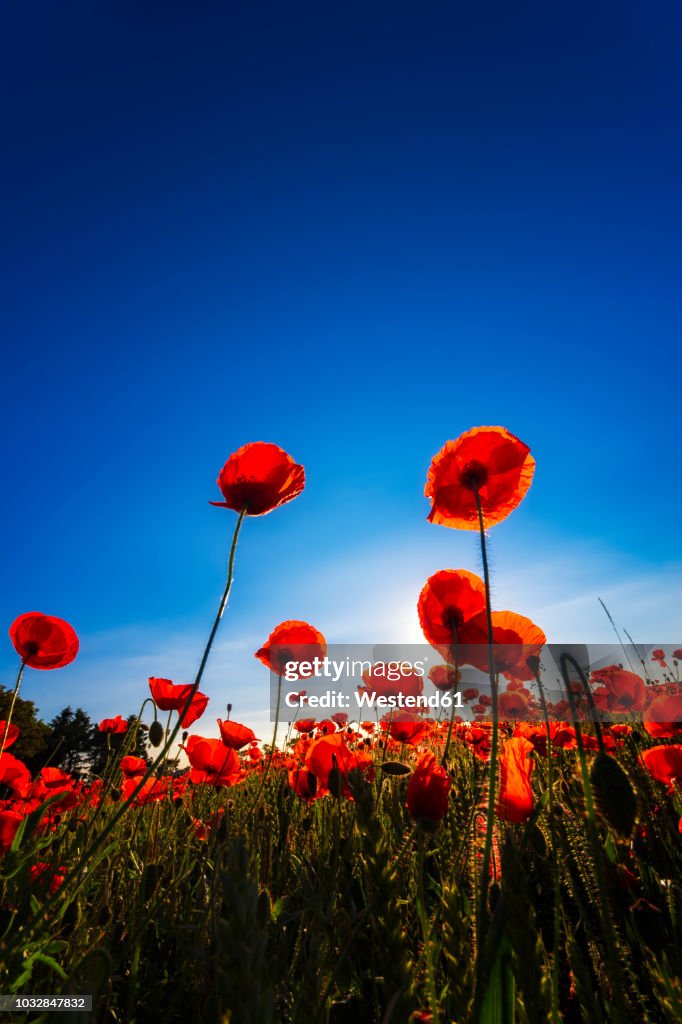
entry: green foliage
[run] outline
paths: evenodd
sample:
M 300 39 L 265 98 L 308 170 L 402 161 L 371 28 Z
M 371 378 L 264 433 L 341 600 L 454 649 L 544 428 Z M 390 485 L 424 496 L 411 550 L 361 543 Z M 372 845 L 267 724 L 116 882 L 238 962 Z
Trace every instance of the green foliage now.
M 17 695 L 12 715 L 12 723 L 20 728 L 20 735 L 9 751 L 24 762 L 31 771 L 35 771 L 40 765 L 49 744 L 51 734 L 50 727 L 37 717 L 37 710 L 33 702 Z M 7 720 L 12 700 L 12 690 L 0 685 L 0 719 Z

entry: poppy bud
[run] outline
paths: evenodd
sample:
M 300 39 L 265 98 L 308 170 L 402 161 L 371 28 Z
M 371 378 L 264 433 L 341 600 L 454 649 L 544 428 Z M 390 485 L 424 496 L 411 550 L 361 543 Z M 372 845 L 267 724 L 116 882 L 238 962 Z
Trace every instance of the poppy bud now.
M 115 788 L 111 788 L 111 796 L 113 800 L 119 800 L 121 796 L 121 792 L 120 789 Z
M 232 704 L 230 703 L 229 702 L 226 706 L 228 717 L 231 713 L 232 709 Z
M 163 741 L 164 733 L 163 727 L 159 721 L 155 720 L 149 728 L 149 732 L 148 734 L 151 745 L 155 747 L 159 747 Z
M 616 760 L 606 754 L 598 753 L 593 763 L 590 776 L 597 811 L 614 831 L 624 838 L 628 838 L 632 833 L 636 819 L 638 806 L 636 793 L 626 772 Z
M 182 740 L 183 744 L 187 739 L 189 734 L 187 730 L 184 730 L 182 734 Z
M 332 796 L 338 799 L 340 799 L 343 794 L 343 778 L 341 773 L 337 767 L 333 767 L 330 771 L 328 777 L 327 786 Z
M 536 678 L 539 676 L 540 666 L 540 660 L 537 655 L 533 654 L 526 659 L 526 663 L 528 667 L 533 674 Z
M 386 774 L 390 776 L 402 776 L 410 774 L 411 770 L 408 765 L 397 761 L 387 761 L 380 765 L 381 770 Z

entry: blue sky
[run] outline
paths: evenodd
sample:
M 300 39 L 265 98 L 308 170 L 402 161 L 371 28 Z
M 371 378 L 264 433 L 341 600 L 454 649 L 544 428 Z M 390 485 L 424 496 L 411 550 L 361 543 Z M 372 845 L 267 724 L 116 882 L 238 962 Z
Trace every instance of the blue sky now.
M 81 636 L 81 655 L 70 669 L 27 675 L 24 691 L 48 718 L 66 704 L 81 704 L 95 717 L 136 710 L 150 674 L 191 680 L 220 594 L 233 515 L 207 505 L 218 494 L 214 479 L 230 452 L 249 440 L 275 441 L 307 467 L 305 494 L 270 516 L 245 523 L 232 601 L 204 681 L 216 717 L 231 699 L 236 717 L 259 723 L 267 713 L 267 675 L 251 655 L 281 618 L 308 618 L 334 642 L 416 640 L 416 597 L 426 576 L 441 567 L 481 569 L 474 536 L 428 525 L 423 488 L 429 461 L 442 444 L 475 424 L 503 424 L 529 444 L 537 460 L 536 479 L 523 505 L 491 533 L 495 604 L 532 616 L 554 640 L 610 641 L 597 593 L 636 638 L 680 642 L 680 382 L 680 10 L 673 3 L 540 4 L 364 3 L 4 4 L 0 19 L 3 121 L 2 428 L 4 556 L 0 565 L 2 620 L 34 609 L 68 618 Z M 0 647 L 0 680 L 11 685 L 16 660 L 8 638 Z

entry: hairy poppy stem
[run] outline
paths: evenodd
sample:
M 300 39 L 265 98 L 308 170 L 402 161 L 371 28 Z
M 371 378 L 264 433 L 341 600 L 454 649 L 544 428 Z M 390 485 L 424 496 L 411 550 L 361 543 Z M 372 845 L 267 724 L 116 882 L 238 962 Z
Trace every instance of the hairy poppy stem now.
M 218 628 L 226 607 L 233 581 L 234 561 L 240 530 L 247 511 L 245 507 L 240 514 L 235 528 L 228 561 L 228 568 L 226 585 L 220 605 L 195 679 L 193 696 L 199 686 Z M 189 702 L 185 710 L 189 707 Z
M 498 684 L 494 667 L 493 630 L 489 572 L 484 523 L 479 492 L 476 486 L 475 493 L 478 517 L 485 590 L 489 676 L 491 685 L 492 711 L 493 722 L 489 766 L 489 786 L 486 828 L 482 861 L 480 888 L 480 898 L 477 919 L 477 987 L 480 996 L 484 978 L 483 973 L 484 962 L 483 957 L 485 931 L 488 919 L 487 900 L 496 799 L 496 784 L 498 741 Z
M 433 1024 L 437 1024 L 440 1019 L 439 1004 L 436 983 L 436 975 L 433 954 L 431 930 L 426 909 L 426 902 L 424 881 L 425 859 L 425 837 L 422 825 L 417 823 L 417 907 L 423 939 L 423 950 L 426 972 L 426 984 Z
M 4 752 L 7 738 L 9 731 L 16 700 L 26 663 L 22 660 L 15 684 L 10 705 L 8 716 L 6 721 L 0 748 L 0 757 Z
M 585 677 L 580 667 L 572 656 L 564 652 L 560 658 L 560 667 L 566 688 L 577 742 L 578 756 L 583 787 L 586 815 L 586 830 L 592 853 L 592 857 L 597 886 L 598 901 L 607 963 L 612 981 L 614 998 L 614 1021 L 622 1023 L 629 1020 L 624 995 L 625 990 L 624 979 L 621 968 L 616 934 L 608 901 L 608 887 L 603 865 L 604 850 L 599 837 L 596 818 L 593 793 L 579 718 L 568 669 L 569 662 L 580 676 Z
M 278 685 L 276 707 L 275 721 L 272 741 L 267 763 L 254 801 L 247 814 L 247 819 L 252 816 L 257 806 L 263 791 L 269 774 L 274 754 L 277 734 L 279 723 L 280 702 L 281 694 L 282 674 L 280 670 L 278 677 Z
M 239 516 L 233 535 L 228 561 L 227 581 L 216 618 L 203 655 L 198 672 L 183 709 L 179 712 L 178 721 L 152 763 L 140 777 L 136 786 L 105 825 L 101 832 L 95 837 L 72 869 L 66 874 L 62 886 L 43 903 L 41 910 L 42 917 L 37 919 L 33 928 L 27 929 L 27 935 L 35 937 L 45 932 L 49 926 L 50 917 L 48 912 L 58 900 L 61 889 L 76 878 L 124 815 L 155 771 L 164 761 L 176 737 L 181 730 L 183 717 L 190 707 L 192 700 L 198 689 L 219 624 L 226 607 L 233 580 L 234 561 L 240 529 L 247 512 L 245 507 Z M 18 688 L 23 668 L 23 664 L 14 690 Z
M 455 624 L 452 626 L 453 640 L 454 682 L 452 690 L 452 695 L 453 699 L 452 704 L 446 741 L 441 764 L 446 767 L 451 741 L 453 729 L 456 705 L 454 698 L 457 692 L 458 682 L 458 655 L 457 628 Z
M 530 663 L 534 660 L 529 658 L 528 663 L 534 675 L 539 691 L 546 733 L 547 757 L 548 812 L 550 823 L 550 829 L 552 860 L 553 900 L 553 943 L 551 967 L 551 1024 L 559 1024 L 559 951 L 561 922 L 560 915 L 560 900 L 561 896 L 560 879 L 560 868 L 558 856 L 556 836 L 556 824 L 554 814 L 554 781 L 553 748 L 551 734 L 551 725 L 544 687 L 541 677 L 539 657 L 534 665 Z

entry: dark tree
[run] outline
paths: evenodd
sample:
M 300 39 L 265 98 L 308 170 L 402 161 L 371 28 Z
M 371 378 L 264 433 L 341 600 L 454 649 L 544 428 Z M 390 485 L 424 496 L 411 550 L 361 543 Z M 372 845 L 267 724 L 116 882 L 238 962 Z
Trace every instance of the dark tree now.
M 58 767 L 70 773 L 83 776 L 89 773 L 94 751 L 93 732 L 93 724 L 87 713 L 80 707 L 74 712 L 70 706 L 61 711 L 50 723 L 51 736 L 45 759 L 51 767 Z
M 33 774 L 41 767 L 50 739 L 51 731 L 48 725 L 38 719 L 35 704 L 18 696 L 15 703 L 11 722 L 20 729 L 20 735 L 8 752 L 22 760 Z M 12 698 L 12 690 L 0 685 L 0 719 L 6 720 L 8 716 Z

